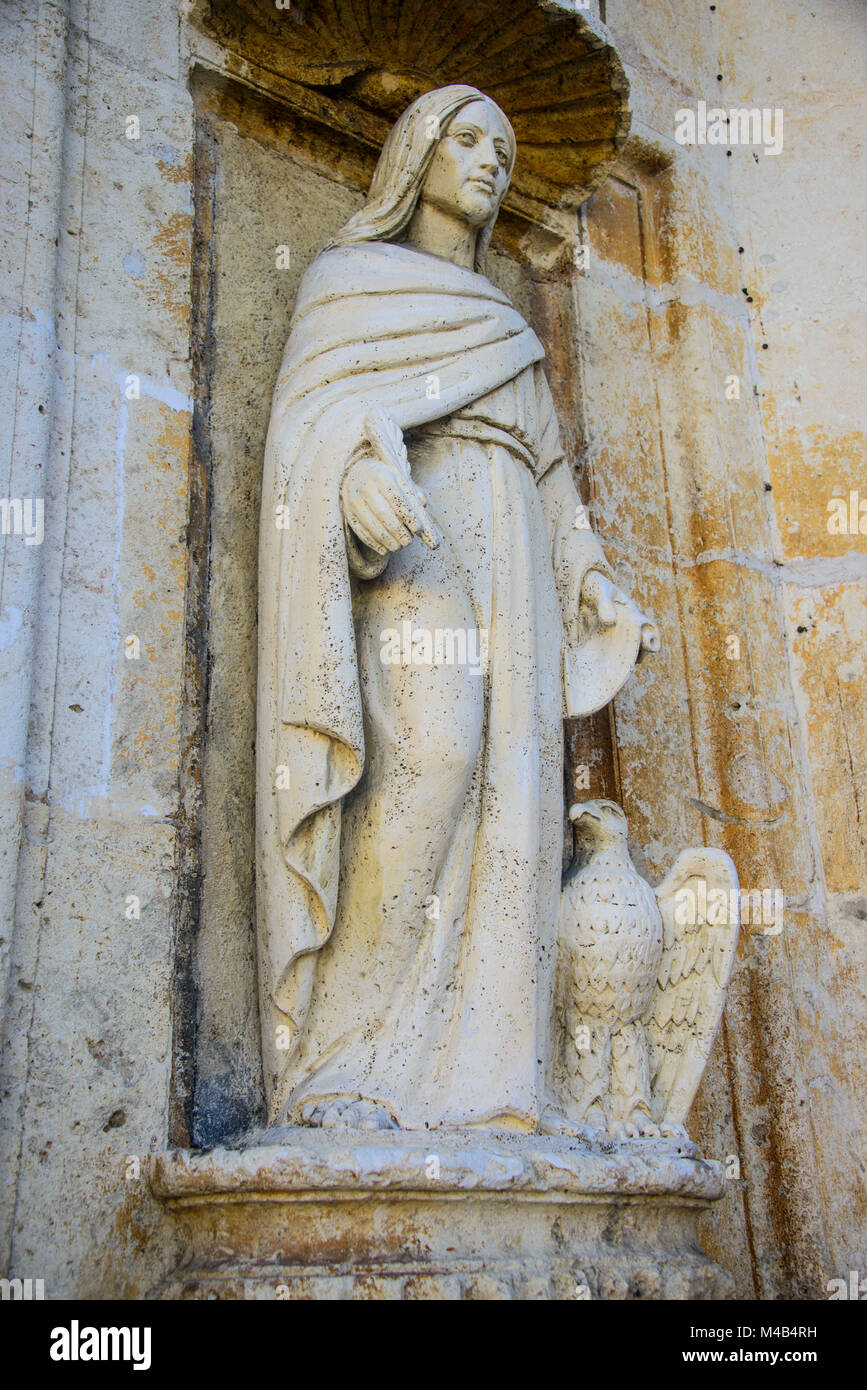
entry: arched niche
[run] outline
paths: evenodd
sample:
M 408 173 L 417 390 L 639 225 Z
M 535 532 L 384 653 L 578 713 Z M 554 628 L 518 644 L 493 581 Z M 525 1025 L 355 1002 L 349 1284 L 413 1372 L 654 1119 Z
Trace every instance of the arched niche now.
M 187 611 L 187 702 L 175 988 L 171 1142 L 212 1145 L 256 1124 L 262 1113 L 255 950 L 254 810 L 257 566 L 261 467 L 270 400 L 299 280 L 323 242 L 361 203 L 385 136 L 398 113 L 423 90 L 461 80 L 476 85 L 499 101 L 515 126 L 519 149 L 514 179 L 489 255 L 490 271 L 537 330 L 549 353 L 548 369 L 568 453 L 577 460 L 584 440 L 570 254 L 577 241 L 579 205 L 604 180 L 629 130 L 628 88 L 618 56 L 597 20 L 559 0 L 306 0 L 281 9 L 270 0 L 197 0 L 192 12 L 191 84 L 196 114 L 194 163 L 195 221 L 193 283 L 196 465 L 190 509 Z M 614 794 L 609 718 L 605 712 L 568 740 L 574 757 L 593 761 L 594 794 Z
M 219 46 L 218 72 L 280 103 L 295 123 L 303 122 L 342 146 L 343 159 L 369 174 L 391 124 L 405 107 L 425 90 L 462 81 L 484 90 L 507 111 L 515 129 L 520 153 L 502 214 L 500 233 L 519 255 L 551 254 L 572 225 L 569 217 L 604 179 L 629 132 L 628 84 L 618 55 L 600 23 L 576 0 L 360 0 L 295 0 L 280 7 L 270 0 L 197 0 L 191 20 Z

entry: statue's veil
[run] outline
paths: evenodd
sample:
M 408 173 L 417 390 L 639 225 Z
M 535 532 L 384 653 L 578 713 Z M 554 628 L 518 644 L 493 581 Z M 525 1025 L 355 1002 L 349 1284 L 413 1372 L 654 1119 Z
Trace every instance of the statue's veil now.
M 406 109 L 392 128 L 385 142 L 372 179 L 366 203 L 334 236 L 324 249 L 372 241 L 397 240 L 411 219 L 438 142 L 453 116 L 468 103 L 483 100 L 494 108 L 502 121 L 510 143 L 509 176 L 514 166 L 516 150 L 515 136 L 508 118 L 491 98 L 472 86 L 452 85 L 425 93 Z M 496 213 L 478 234 L 475 256 L 475 269 L 484 275 L 486 253 L 496 219 Z

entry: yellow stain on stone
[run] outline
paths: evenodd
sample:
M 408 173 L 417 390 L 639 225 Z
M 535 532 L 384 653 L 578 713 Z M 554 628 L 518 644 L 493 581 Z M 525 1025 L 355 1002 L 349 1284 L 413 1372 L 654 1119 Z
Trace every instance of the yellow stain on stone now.
M 192 156 L 188 155 L 183 162 L 176 164 L 170 164 L 162 160 L 157 160 L 156 165 L 168 182 L 179 185 L 189 185 L 193 179 Z
M 864 812 L 867 805 L 867 725 L 862 694 L 867 636 L 867 618 L 862 593 L 856 586 L 841 585 L 822 591 L 813 589 L 790 598 L 790 618 L 793 628 L 793 677 L 800 691 L 804 711 L 811 779 L 817 791 L 816 808 L 828 892 L 857 892 L 867 876 Z
M 178 276 L 177 270 L 189 272 L 191 257 L 192 220 L 190 214 L 177 212 L 171 215 L 162 229 L 152 238 L 152 245 L 156 253 L 154 279 L 159 290 L 161 305 L 182 332 L 187 328 L 190 318 L 190 298 L 188 273 Z M 167 263 L 175 269 L 161 269 Z
M 867 502 L 867 477 L 864 466 L 866 437 L 861 430 L 833 435 L 820 425 L 791 427 L 769 440 L 769 468 L 779 529 L 786 559 L 844 555 L 853 550 L 867 551 L 867 535 L 848 530 L 840 535 L 829 529 L 829 521 L 836 509 L 828 507 L 833 496 L 844 498 L 848 504 L 850 492 L 855 491 Z
M 174 411 L 158 400 L 143 401 L 135 436 L 129 446 L 136 453 L 140 472 L 147 480 L 148 509 L 146 525 L 130 525 L 127 535 L 129 573 L 134 581 L 128 584 L 129 601 L 141 645 L 141 660 L 124 663 L 122 684 L 128 715 L 125 737 L 120 740 L 116 755 L 145 769 L 160 766 L 177 754 L 183 684 L 185 591 L 187 559 L 184 538 L 192 443 L 191 436 L 192 417 L 190 411 Z

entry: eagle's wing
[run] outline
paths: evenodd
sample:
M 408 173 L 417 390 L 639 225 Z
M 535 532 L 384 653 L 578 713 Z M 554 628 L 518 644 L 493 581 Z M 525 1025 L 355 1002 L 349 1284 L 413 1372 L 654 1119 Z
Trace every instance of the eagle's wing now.
M 740 920 L 737 870 L 725 852 L 709 848 L 684 849 L 656 892 L 663 921 L 663 952 L 658 972 L 657 985 L 643 1020 L 648 1040 L 654 1119 L 659 1124 L 683 1126 L 706 1064 L 721 1018 L 736 951 Z

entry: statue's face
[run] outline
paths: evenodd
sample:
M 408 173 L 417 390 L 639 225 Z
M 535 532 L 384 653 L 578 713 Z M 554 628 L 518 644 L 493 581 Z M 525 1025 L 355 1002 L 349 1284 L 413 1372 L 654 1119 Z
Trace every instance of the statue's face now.
M 456 213 L 472 227 L 481 228 L 495 215 L 509 182 L 511 150 L 508 137 L 502 121 L 496 111 L 486 102 L 479 100 L 470 103 L 457 112 L 439 141 L 421 192 L 421 200 L 452 214 Z

